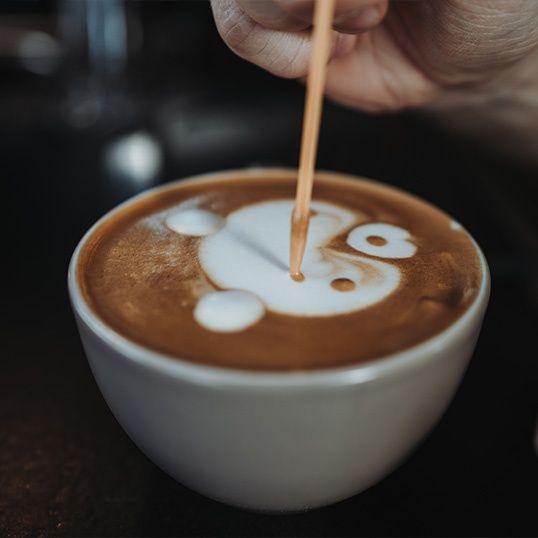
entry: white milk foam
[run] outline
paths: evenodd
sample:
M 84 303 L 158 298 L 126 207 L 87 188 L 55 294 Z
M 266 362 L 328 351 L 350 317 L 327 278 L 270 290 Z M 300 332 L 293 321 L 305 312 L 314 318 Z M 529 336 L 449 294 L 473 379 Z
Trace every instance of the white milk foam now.
M 354 249 L 377 257 L 394 258 L 394 259 L 411 257 L 416 253 L 417 247 L 410 241 L 411 237 L 408 231 L 399 227 L 393 225 L 382 223 L 372 223 L 360 226 L 351 231 L 347 239 L 347 243 Z M 382 245 L 376 245 L 368 242 L 368 237 L 377 237 L 382 238 L 386 243 Z
M 257 296 L 249 292 L 240 290 L 210 292 L 199 300 L 194 312 L 195 319 L 203 326 L 208 329 L 217 332 L 236 332 L 244 329 L 251 325 L 255 324 L 264 314 L 265 309 L 263 304 Z
M 221 216 L 209 211 L 196 208 L 185 208 L 171 213 L 165 220 L 166 226 L 177 233 L 194 236 L 204 236 L 214 232 L 221 228 L 224 224 L 224 220 Z
M 166 219 L 166 225 L 175 232 L 191 235 L 207 235 L 202 240 L 199 249 L 200 262 L 208 277 L 219 287 L 228 291 L 211 293 L 201 298 L 195 310 L 195 317 L 199 323 L 210 330 L 224 332 L 239 331 L 257 322 L 263 315 L 265 309 L 291 316 L 332 316 L 352 312 L 378 303 L 396 290 L 401 280 L 400 270 L 395 265 L 356 254 L 337 252 L 326 246 L 335 237 L 344 232 L 356 223 L 361 215 L 331 203 L 313 202 L 311 206 L 315 213 L 311 218 L 302 270 L 305 280 L 297 283 L 289 275 L 290 220 L 293 207 L 293 200 L 275 200 L 248 205 L 232 213 L 225 219 L 216 214 L 190 207 L 171 212 Z M 348 235 L 347 242 L 354 249 L 377 257 L 400 258 L 412 256 L 416 250 L 407 231 L 389 224 L 377 223 L 356 226 Z M 355 283 L 355 289 L 341 291 L 332 287 L 331 282 L 336 279 L 348 279 Z M 372 245 L 366 239 L 371 236 L 382 237 L 386 243 L 380 246 Z

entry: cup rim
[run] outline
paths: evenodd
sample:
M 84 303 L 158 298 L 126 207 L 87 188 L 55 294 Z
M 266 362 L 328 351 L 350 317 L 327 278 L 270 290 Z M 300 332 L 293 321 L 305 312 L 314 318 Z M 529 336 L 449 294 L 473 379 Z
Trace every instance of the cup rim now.
M 257 173 L 269 173 L 285 177 L 297 172 L 294 168 L 274 167 L 250 167 L 243 169 L 234 169 L 206 173 L 177 179 L 144 191 L 124 201 L 107 212 L 92 225 L 79 241 L 71 257 L 68 270 L 68 289 L 72 307 L 76 315 L 95 336 L 116 351 L 123 358 L 171 376 L 206 385 L 239 385 L 252 387 L 334 385 L 362 383 L 417 366 L 444 350 L 459 335 L 475 327 L 472 321 L 481 315 L 488 301 L 490 288 L 490 276 L 486 258 L 471 234 L 466 230 L 478 254 L 481 268 L 481 281 L 479 291 L 473 302 L 457 320 L 439 333 L 412 347 L 361 363 L 342 366 L 295 371 L 250 370 L 233 367 L 224 367 L 202 364 L 152 350 L 129 339 L 112 328 L 93 311 L 82 294 L 77 276 L 78 261 L 81 253 L 88 240 L 103 223 L 128 206 L 143 198 L 169 189 L 180 183 L 207 182 Z M 402 192 L 429 204 L 433 205 L 419 197 L 401 189 L 374 180 L 340 172 L 317 170 L 316 176 L 344 182 L 359 180 Z

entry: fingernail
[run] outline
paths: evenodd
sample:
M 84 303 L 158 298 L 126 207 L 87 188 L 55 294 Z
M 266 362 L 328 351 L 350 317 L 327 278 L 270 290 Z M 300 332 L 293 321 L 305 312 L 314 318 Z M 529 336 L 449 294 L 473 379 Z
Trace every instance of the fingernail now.
M 334 20 L 335 24 L 350 31 L 353 30 L 361 30 L 369 28 L 379 23 L 381 18 L 381 9 L 377 6 L 369 6 L 354 10 L 339 16 Z
M 363 9 L 352 21 L 353 24 L 363 28 L 368 28 L 378 23 L 380 18 L 380 11 L 378 7 L 371 6 Z

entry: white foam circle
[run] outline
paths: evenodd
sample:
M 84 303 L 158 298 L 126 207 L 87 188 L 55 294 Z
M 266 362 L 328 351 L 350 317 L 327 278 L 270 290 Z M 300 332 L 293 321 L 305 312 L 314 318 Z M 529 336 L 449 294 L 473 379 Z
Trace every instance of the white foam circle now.
M 378 257 L 398 259 L 411 257 L 416 253 L 417 247 L 410 241 L 411 236 L 407 230 L 390 224 L 382 223 L 372 223 L 355 227 L 349 234 L 347 238 L 347 243 L 353 248 L 358 251 Z M 373 244 L 368 241 L 368 237 L 379 237 L 385 240 L 385 243 L 380 245 Z
M 217 332 L 228 333 L 241 331 L 255 324 L 263 317 L 265 309 L 263 304 L 257 296 L 247 291 L 239 290 L 229 290 L 208 293 L 200 299 L 195 308 L 194 313 L 195 318 L 200 325 L 209 330 Z
M 194 208 L 178 210 L 166 218 L 166 226 L 170 229 L 180 234 L 195 236 L 203 236 L 208 235 L 217 231 L 224 225 L 224 219 L 219 215 L 202 209 Z
M 245 290 L 258 297 L 267 310 L 295 316 L 332 316 L 365 308 L 382 300 L 396 290 L 401 280 L 398 267 L 384 261 L 371 259 L 357 254 L 339 252 L 327 246 L 332 239 L 351 227 L 361 215 L 330 203 L 317 201 L 312 204 L 315 214 L 311 219 L 303 263 L 301 269 L 305 279 L 301 282 L 294 281 L 289 275 L 290 221 L 294 204 L 293 200 L 284 199 L 267 201 L 244 206 L 228 215 L 225 226 L 217 232 L 206 237 L 200 242 L 199 253 L 201 265 L 211 281 L 224 290 Z M 356 285 L 353 290 L 343 293 L 333 288 L 330 283 L 339 277 L 351 280 Z

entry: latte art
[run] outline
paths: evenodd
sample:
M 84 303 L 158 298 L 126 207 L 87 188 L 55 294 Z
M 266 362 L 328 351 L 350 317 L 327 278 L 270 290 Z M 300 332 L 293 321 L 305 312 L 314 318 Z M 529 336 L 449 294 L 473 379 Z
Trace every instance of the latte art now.
M 371 223 L 356 228 L 351 231 L 347 239 L 347 243 L 353 248 L 368 254 L 385 258 L 407 258 L 413 256 L 416 252 L 417 248 L 413 243 L 410 233 L 406 230 L 390 224 L 380 223 Z
M 354 249 L 354 253 L 339 252 L 328 246 L 330 242 L 360 220 L 360 215 L 331 203 L 317 202 L 312 203 L 313 215 L 310 222 L 308 239 L 302 266 L 304 279 L 301 283 L 290 278 L 287 265 L 289 254 L 289 226 L 293 204 L 291 199 L 265 202 L 245 206 L 227 216 L 226 222 L 217 232 L 208 227 L 207 235 L 200 244 L 199 253 L 201 264 L 209 279 L 221 289 L 247 291 L 256 296 L 268 310 L 292 316 L 332 316 L 359 310 L 383 300 L 398 287 L 401 277 L 399 269 L 391 264 L 362 256 L 360 251 L 388 258 L 400 258 L 412 255 L 417 248 L 407 240 L 411 237 L 407 231 L 387 224 L 368 224 L 351 229 L 346 242 Z M 244 311 L 244 298 L 237 294 L 235 305 L 231 295 L 226 305 L 226 315 L 222 312 L 220 325 L 213 317 L 214 312 L 209 308 L 198 308 L 196 319 L 206 328 L 217 331 L 230 332 L 229 316 Z M 384 246 L 376 247 L 360 240 L 373 232 L 387 241 Z M 167 218 L 166 222 L 187 221 L 181 208 Z M 259 321 L 260 316 L 252 316 L 251 323 L 237 323 L 237 331 Z M 332 286 L 335 280 L 350 282 L 346 288 Z M 215 214 L 210 219 L 218 223 L 222 217 Z M 204 212 L 201 217 L 206 222 L 211 214 Z
M 179 183 L 128 205 L 96 230 L 80 256 L 79 279 L 87 301 L 99 316 L 118 332 L 147 347 L 178 358 L 220 366 L 270 370 L 286 370 L 329 367 L 376 359 L 422 342 L 452 324 L 473 302 L 480 284 L 480 266 L 476 251 L 465 230 L 437 209 L 409 195 L 374 183 L 338 179 L 321 174 L 316 181 L 301 281 L 294 281 L 289 274 L 290 224 L 296 176 L 294 172 L 265 172 L 222 175 L 213 181 Z
M 195 208 L 183 209 L 172 214 L 166 219 L 166 225 L 172 230 L 178 233 L 193 236 L 204 236 L 216 231 L 224 225 L 224 219 L 218 215 L 207 211 Z

